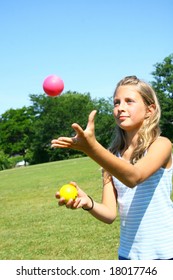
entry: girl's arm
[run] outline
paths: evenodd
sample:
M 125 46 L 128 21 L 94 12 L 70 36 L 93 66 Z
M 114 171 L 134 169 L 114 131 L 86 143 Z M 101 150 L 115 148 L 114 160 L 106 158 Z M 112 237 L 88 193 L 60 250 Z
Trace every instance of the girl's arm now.
M 172 161 L 172 144 L 167 138 L 163 137 L 159 137 L 158 139 L 154 141 L 148 150 L 146 155 L 142 158 L 135 164 L 133 165 L 128 162 L 117 157 L 111 153 L 98 143 L 98 142 L 94 145 L 92 147 L 88 155 L 94 160 L 101 166 L 107 170 L 114 176 L 127 186 L 131 188 L 135 187 L 138 184 L 143 182 L 158 170 L 162 167 L 165 168 L 170 168 Z
M 94 202 L 94 206 L 92 210 L 88 212 L 90 212 L 90 214 L 99 220 L 105 223 L 111 224 L 116 218 L 117 214 L 117 194 L 112 182 L 112 179 L 111 181 L 105 184 L 103 188 L 102 197 L 102 202 L 100 203 Z
M 106 149 L 97 141 L 95 137 L 94 126 L 94 118 L 96 114 L 96 111 L 92 111 L 89 117 L 87 126 L 85 130 L 84 130 L 76 123 L 72 125 L 73 128 L 76 132 L 76 136 L 71 138 L 67 137 L 61 137 L 52 141 L 52 147 L 59 148 L 70 148 L 80 150 L 86 154 L 111 174 L 114 176 L 127 186 L 132 188 L 145 180 L 155 172 L 161 167 L 169 167 L 171 164 L 171 160 L 172 144 L 168 139 L 163 137 L 159 137 L 150 147 L 148 151 L 146 156 L 141 159 L 134 165 L 131 164 L 117 157 L 111 153 Z

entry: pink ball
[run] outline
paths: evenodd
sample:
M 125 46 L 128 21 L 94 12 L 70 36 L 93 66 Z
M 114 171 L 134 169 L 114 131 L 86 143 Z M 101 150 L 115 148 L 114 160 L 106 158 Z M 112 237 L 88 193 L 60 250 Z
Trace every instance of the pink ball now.
M 60 95 L 62 92 L 64 88 L 64 84 L 63 80 L 59 77 L 55 75 L 51 75 L 46 78 L 45 79 L 43 83 L 43 88 L 46 94 L 53 97 L 56 96 Z

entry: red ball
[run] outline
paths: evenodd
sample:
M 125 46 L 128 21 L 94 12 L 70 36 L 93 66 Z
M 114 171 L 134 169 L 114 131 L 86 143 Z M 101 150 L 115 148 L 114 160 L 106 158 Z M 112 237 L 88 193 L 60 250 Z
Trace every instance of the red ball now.
M 62 92 L 64 88 L 64 84 L 63 80 L 59 77 L 55 75 L 51 75 L 46 78 L 45 79 L 43 83 L 43 88 L 46 94 L 53 97 L 56 96 L 60 95 Z

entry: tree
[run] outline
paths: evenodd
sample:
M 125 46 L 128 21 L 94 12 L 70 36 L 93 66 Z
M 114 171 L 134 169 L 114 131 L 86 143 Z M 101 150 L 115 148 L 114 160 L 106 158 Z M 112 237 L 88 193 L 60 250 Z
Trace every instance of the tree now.
M 162 135 L 166 136 L 167 137 L 173 142 L 173 54 L 170 55 L 164 59 L 162 63 L 156 63 L 155 66 L 155 70 L 151 73 L 154 77 L 155 81 L 151 82 L 151 83 L 157 94 L 160 102 L 162 113 L 160 125 L 161 125 Z
M 0 149 L 6 154 L 10 156 L 13 156 L 17 154 L 25 156 L 25 152 L 28 148 L 30 144 L 30 140 L 32 133 L 33 121 L 33 117 L 30 112 L 30 108 L 24 107 L 20 109 L 11 109 L 2 114 L 0 118 Z
M 111 98 L 107 100 L 103 98 L 99 98 L 101 99 L 95 100 L 95 108 L 97 109 L 97 113 L 96 117 L 95 126 L 97 140 L 106 148 L 108 148 L 111 142 L 112 138 L 115 128 L 115 120 L 113 116 L 113 102 Z
M 97 110 L 96 123 L 96 134 L 100 143 L 106 147 L 109 145 L 114 125 L 114 119 L 112 113 L 112 101 L 103 99 L 96 99 L 92 100 L 89 93 L 82 94 L 77 92 L 72 92 L 68 91 L 59 97 L 51 98 L 44 94 L 36 95 L 30 95 L 30 100 L 32 105 L 28 108 L 24 107 L 20 109 L 11 109 L 5 112 L 0 118 L 0 149 L 6 154 L 7 158 L 17 155 L 21 155 L 31 164 L 33 164 L 66 159 L 74 157 L 85 156 L 82 152 L 76 150 L 66 149 L 51 149 L 51 140 L 60 136 L 71 136 L 76 135 L 70 124 L 77 122 L 81 127 L 85 129 L 88 120 L 88 116 L 91 111 L 95 109 Z
M 31 150 L 32 156 L 32 163 L 38 163 L 57 160 L 61 160 L 75 157 L 84 156 L 83 152 L 69 149 L 51 149 L 50 146 L 51 140 L 60 136 L 71 136 L 75 135 L 74 131 L 71 127 L 71 123 L 77 122 L 82 128 L 86 128 L 89 113 L 94 109 L 98 111 L 96 119 L 96 133 L 101 144 L 107 147 L 110 142 L 111 135 L 112 135 L 114 119 L 112 113 L 112 105 L 110 105 L 110 100 L 101 99 L 97 100 L 96 99 L 92 100 L 89 93 L 83 94 L 69 91 L 57 98 L 51 98 L 44 95 L 31 95 L 30 97 L 33 104 L 32 108 L 35 116 L 34 129 L 34 136 L 32 140 Z
M 56 98 L 51 98 L 44 95 L 30 95 L 31 101 L 33 104 L 32 108 L 35 115 L 34 130 L 34 136 L 33 136 L 31 148 L 33 156 L 32 157 L 32 163 L 38 163 L 56 160 L 66 159 L 74 155 L 81 155 L 82 153 L 78 151 L 70 150 L 65 150 L 59 149 L 55 150 L 51 149 L 50 145 L 53 138 L 56 138 L 62 135 L 65 136 L 72 136 L 74 132 L 70 125 L 74 122 L 78 122 L 82 126 L 86 125 L 89 112 L 94 109 L 93 103 L 89 93 L 85 94 L 81 94 L 76 92 L 70 92 L 70 91 Z

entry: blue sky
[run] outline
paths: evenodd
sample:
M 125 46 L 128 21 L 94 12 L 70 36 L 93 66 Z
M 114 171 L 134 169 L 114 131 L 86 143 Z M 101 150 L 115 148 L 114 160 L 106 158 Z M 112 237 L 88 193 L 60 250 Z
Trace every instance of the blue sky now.
M 1 0 L 0 11 L 0 33 L 1 37 L 0 50 L 0 114 L 11 108 L 19 108 L 30 105 L 29 94 L 38 94 L 43 93 L 42 85 L 44 78 L 51 74 L 56 74 L 62 78 L 65 85 L 64 92 L 70 90 L 82 93 L 90 92 L 92 98 L 108 97 L 112 96 L 116 83 L 125 76 L 134 74 L 148 82 L 153 79 L 151 73 L 154 69 L 154 63 L 162 62 L 165 57 L 173 53 L 173 0 L 121 0 L 41 0 Z

